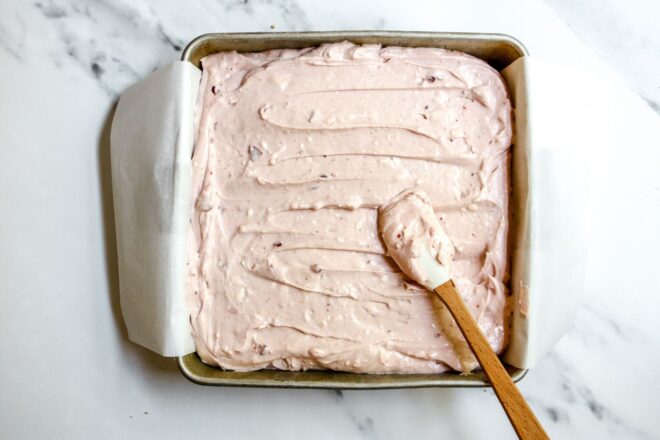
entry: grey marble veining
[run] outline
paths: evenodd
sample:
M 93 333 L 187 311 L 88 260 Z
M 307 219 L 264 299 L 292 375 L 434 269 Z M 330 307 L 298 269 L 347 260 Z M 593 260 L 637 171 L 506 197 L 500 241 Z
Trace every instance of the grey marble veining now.
M 31 21 L 42 21 L 50 34 L 54 34 L 56 43 L 52 45 L 48 54 L 64 68 L 76 67 L 85 71 L 95 79 L 103 90 L 113 96 L 152 70 L 177 57 L 184 43 L 169 35 L 158 18 L 151 9 L 136 2 L 75 1 L 63 2 L 45 0 L 33 3 L 28 11 Z
M 618 71 L 657 112 L 659 68 L 656 3 L 651 1 L 613 2 L 547 0 L 554 9 L 539 0 L 525 2 L 472 0 L 461 2 L 414 1 L 206 0 L 149 2 L 145 0 L 42 0 L 19 2 L 0 0 L 0 219 L 0 360 L 0 389 L 0 438 L 181 438 L 189 435 L 234 438 L 358 438 L 363 439 L 436 438 L 513 438 L 514 434 L 490 390 L 475 389 L 358 391 L 309 391 L 203 388 L 184 381 L 173 363 L 148 353 L 127 342 L 120 329 L 112 248 L 105 215 L 112 204 L 107 184 L 107 138 L 112 106 L 121 92 L 153 70 L 179 58 L 181 49 L 195 36 L 208 32 L 379 29 L 506 32 L 520 38 L 534 55 L 592 66 L 606 76 Z M 604 147 L 596 136 L 593 178 L 601 188 L 592 197 L 593 228 L 587 288 L 589 297 L 571 330 L 519 385 L 553 438 L 660 438 L 660 388 L 654 372 L 660 367 L 660 328 L 655 318 L 660 302 L 654 251 L 660 244 L 656 225 L 660 221 L 657 134 L 658 118 L 632 98 L 620 98 L 609 114 L 614 146 Z M 622 297 L 639 308 L 620 307 Z M 5 336 L 22 328 L 21 337 Z M 70 360 L 85 358 L 82 367 Z M 622 156 L 619 145 L 631 152 Z
M 202 32 L 198 22 L 170 23 L 177 20 L 180 10 L 196 6 L 198 11 L 209 6 L 203 2 L 190 3 L 164 2 L 156 5 L 149 2 L 135 1 L 76 0 L 70 1 L 44 0 L 23 4 L 3 4 L 0 25 L 0 45 L 18 61 L 25 61 L 25 57 L 35 56 L 31 49 L 26 52 L 26 23 L 31 23 L 30 35 L 33 45 L 40 45 L 40 37 L 52 39 L 46 56 L 51 57 L 56 64 L 64 67 L 66 58 L 79 68 L 87 71 L 109 95 L 114 96 L 146 74 L 178 57 L 186 43 Z M 304 12 L 295 1 L 272 1 L 254 0 L 250 2 L 230 1 L 214 3 L 208 15 L 204 14 L 207 31 L 215 30 L 211 17 L 219 17 L 223 29 L 231 16 L 249 20 L 258 10 L 267 18 L 250 30 L 272 31 L 276 22 L 290 31 L 311 29 Z M 235 31 L 243 29 L 234 25 Z

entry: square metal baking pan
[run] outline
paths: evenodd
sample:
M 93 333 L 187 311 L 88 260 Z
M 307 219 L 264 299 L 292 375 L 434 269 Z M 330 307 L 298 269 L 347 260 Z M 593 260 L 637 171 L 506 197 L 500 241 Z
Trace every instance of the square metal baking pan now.
M 334 32 L 256 33 L 217 33 L 201 35 L 187 45 L 181 59 L 201 68 L 201 59 L 210 54 L 228 51 L 255 52 L 273 49 L 309 47 L 331 42 L 350 41 L 357 44 L 381 44 L 385 46 L 435 47 L 464 52 L 484 60 L 499 71 L 519 58 L 528 54 L 524 46 L 512 37 L 500 34 L 379 31 L 340 31 Z M 320 370 L 294 372 L 267 369 L 251 372 L 238 372 L 225 370 L 204 364 L 196 353 L 178 357 L 178 365 L 183 375 L 193 382 L 204 385 L 341 389 L 376 389 L 432 387 L 478 387 L 489 386 L 484 374 L 480 371 L 467 375 L 451 372 L 436 374 L 361 374 Z M 519 170 L 512 166 L 512 187 L 518 188 L 527 181 L 526 166 Z M 513 214 L 509 240 L 524 236 L 519 233 L 526 225 L 520 223 Z M 513 381 L 519 381 L 528 371 L 505 365 Z M 518 195 L 513 192 L 511 205 L 513 210 L 520 205 L 516 201 Z M 514 147 L 511 152 L 514 156 L 523 154 Z M 514 158 L 512 163 L 521 163 Z

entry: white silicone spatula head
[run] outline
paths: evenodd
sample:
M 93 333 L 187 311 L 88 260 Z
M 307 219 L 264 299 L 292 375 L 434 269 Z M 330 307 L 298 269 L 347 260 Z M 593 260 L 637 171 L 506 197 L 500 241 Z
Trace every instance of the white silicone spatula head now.
M 413 189 L 400 194 L 379 210 L 379 224 L 381 233 L 389 254 L 405 274 L 418 283 L 430 289 L 442 284 L 450 279 L 450 270 L 454 252 L 454 247 L 437 219 L 428 196 L 421 189 Z

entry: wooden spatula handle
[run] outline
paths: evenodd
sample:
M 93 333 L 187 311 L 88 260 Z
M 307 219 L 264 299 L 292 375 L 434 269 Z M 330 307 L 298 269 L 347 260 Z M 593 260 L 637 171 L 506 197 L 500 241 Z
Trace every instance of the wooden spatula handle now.
M 484 336 L 462 299 L 453 282 L 451 280 L 433 289 L 447 307 L 457 324 L 484 371 L 517 434 L 520 439 L 545 439 L 549 438 L 538 420 Z

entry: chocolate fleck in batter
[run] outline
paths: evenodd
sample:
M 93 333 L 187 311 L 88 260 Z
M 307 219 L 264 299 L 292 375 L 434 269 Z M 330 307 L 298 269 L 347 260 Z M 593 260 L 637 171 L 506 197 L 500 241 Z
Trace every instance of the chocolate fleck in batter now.
M 503 79 L 484 62 L 465 54 L 438 49 L 358 46 L 345 42 L 298 50 L 278 50 L 252 54 L 220 53 L 204 58 L 199 105 L 199 132 L 193 160 L 195 206 L 190 219 L 188 294 L 196 349 L 205 363 L 244 372 L 269 367 L 291 370 L 319 368 L 368 373 L 424 373 L 466 369 L 448 331 L 440 324 L 438 305 L 425 290 L 405 276 L 386 253 L 378 231 L 378 208 L 406 189 L 419 188 L 427 194 L 433 210 L 454 249 L 451 265 L 452 277 L 494 349 L 499 352 L 507 345 L 504 329 L 508 323 L 506 238 L 508 227 L 509 148 L 512 134 L 511 109 Z

